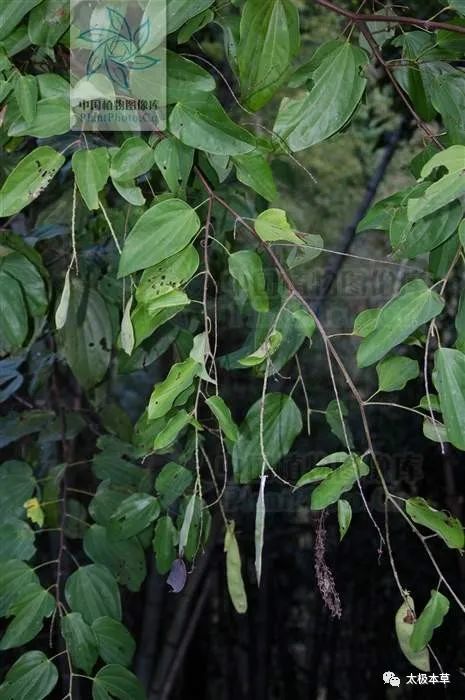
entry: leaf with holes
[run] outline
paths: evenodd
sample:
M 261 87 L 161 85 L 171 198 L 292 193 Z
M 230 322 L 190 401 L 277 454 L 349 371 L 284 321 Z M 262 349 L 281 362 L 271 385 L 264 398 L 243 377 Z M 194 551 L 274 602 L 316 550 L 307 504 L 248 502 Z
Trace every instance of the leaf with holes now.
M 38 197 L 65 162 L 64 156 L 48 146 L 40 146 L 24 157 L 7 177 L 0 190 L 0 217 L 7 217 L 16 214 Z

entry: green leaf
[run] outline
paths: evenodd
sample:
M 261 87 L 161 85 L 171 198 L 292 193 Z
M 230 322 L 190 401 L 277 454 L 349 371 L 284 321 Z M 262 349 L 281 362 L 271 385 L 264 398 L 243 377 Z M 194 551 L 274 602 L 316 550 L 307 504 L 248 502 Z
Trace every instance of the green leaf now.
M 109 617 L 102 617 L 97 619 L 93 622 L 91 627 L 97 642 L 99 656 L 108 664 L 116 664 L 126 666 L 130 666 L 135 651 L 136 645 L 134 640 L 126 628 L 123 624 Z
M 272 171 L 268 162 L 262 154 L 258 152 L 254 152 L 236 156 L 233 159 L 236 170 L 237 179 L 248 187 L 252 188 L 256 192 L 265 199 L 270 202 L 276 199 L 278 195 Z
M 31 75 L 19 75 L 16 80 L 14 86 L 14 94 L 21 114 L 26 122 L 31 122 L 34 118 L 36 113 L 38 94 L 38 85 L 35 76 Z
M 98 479 L 103 480 L 109 479 L 113 485 L 136 491 L 145 490 L 149 483 L 148 472 L 142 468 L 133 464 L 127 460 L 122 458 L 123 454 L 133 456 L 133 447 L 108 436 L 107 439 L 101 438 L 98 443 L 102 452 L 94 457 L 93 464 L 94 472 Z
M 261 345 L 261 346 L 245 357 L 239 360 L 240 364 L 246 367 L 251 367 L 259 365 L 265 360 L 273 356 L 280 346 L 282 339 L 282 334 L 278 331 L 274 330 L 270 334 Z
M 337 502 L 343 493 L 350 491 L 358 479 L 369 474 L 369 467 L 361 458 L 356 455 L 350 455 L 341 466 L 331 472 L 322 483 L 317 486 L 312 493 L 311 500 L 311 510 L 322 510 L 326 508 L 330 505 Z
M 353 439 L 351 431 L 345 420 L 349 413 L 345 404 L 341 401 L 334 399 L 328 405 L 325 412 L 325 418 L 333 434 L 347 447 L 354 448 Z
M 441 409 L 450 442 L 459 449 L 465 450 L 465 356 L 461 351 L 449 348 L 441 348 L 436 351 L 435 358 L 436 373 L 433 378 L 438 391 Z
M 165 380 L 155 385 L 148 406 L 148 417 L 151 420 L 165 416 L 172 407 L 176 399 L 187 389 L 193 384 L 195 378 L 199 373 L 202 366 L 191 358 L 187 358 L 184 362 L 173 365 L 168 374 Z
M 170 516 L 166 515 L 158 519 L 156 526 L 153 541 L 153 548 L 155 555 L 157 571 L 163 575 L 169 572 L 173 563 L 176 558 L 176 546 L 178 543 L 178 533 Z
M 352 519 L 352 509 L 350 503 L 344 499 L 340 499 L 337 503 L 338 515 L 338 519 L 340 538 L 341 542 L 348 530 Z
M 134 181 L 120 181 L 115 178 L 112 178 L 113 185 L 119 194 L 127 201 L 134 206 L 143 206 L 145 203 L 145 199 L 140 188 L 134 184 Z
M 239 437 L 239 430 L 233 419 L 229 408 L 220 396 L 214 396 L 207 399 L 206 403 L 216 418 L 220 428 L 227 438 L 233 442 L 235 442 Z
M 342 464 L 350 455 L 346 452 L 337 452 L 326 456 L 317 462 L 317 466 L 325 466 L 329 464 Z
M 47 138 L 68 133 L 70 126 L 70 111 L 69 96 L 60 95 L 42 99 L 38 101 L 35 117 L 30 124 L 20 116 L 13 122 L 8 131 L 9 137 L 30 136 L 37 138 Z
M 145 700 L 145 695 L 143 687 L 135 675 L 122 666 L 115 664 L 110 664 L 99 670 L 94 679 L 92 689 L 92 694 L 93 700 L 110 700 L 114 698 L 118 700 Z
M 153 496 L 143 493 L 135 493 L 128 497 L 120 504 L 110 520 L 109 533 L 117 539 L 128 539 L 140 533 L 152 523 L 158 516 L 160 512 L 160 507 L 157 499 Z
M 48 306 L 48 296 L 46 286 L 39 267 L 40 263 L 36 264 L 33 257 L 30 259 L 26 256 L 29 251 L 27 248 L 24 254 L 17 252 L 13 252 L 9 253 L 0 259 L 0 269 L 19 283 L 25 300 L 27 309 L 32 316 L 41 317 L 46 313 Z
M 423 498 L 417 497 L 408 499 L 406 503 L 406 510 L 408 514 L 414 522 L 425 527 L 434 532 L 446 543 L 449 548 L 458 549 L 462 550 L 465 545 L 465 537 L 463 527 L 459 520 L 433 508 Z
M 19 212 L 39 196 L 65 162 L 64 156 L 48 146 L 40 146 L 24 157 L 7 177 L 0 190 L 0 217 L 9 217 Z
M 251 250 L 243 250 L 230 255 L 228 258 L 229 271 L 232 276 L 246 293 L 253 308 L 259 312 L 267 312 L 269 309 L 269 302 L 265 285 L 265 278 L 261 258 L 257 253 Z
M 409 199 L 407 208 L 408 220 L 413 223 L 433 213 L 462 196 L 465 191 L 465 176 L 460 172 L 458 173 L 450 173 L 428 187 L 422 196 Z
M 29 560 L 33 557 L 36 551 L 34 544 L 34 533 L 26 523 L 16 518 L 12 518 L 2 523 L 0 530 L 0 562 L 13 559 Z
M 169 122 L 170 130 L 176 137 L 186 145 L 218 155 L 240 155 L 254 150 L 256 145 L 254 136 L 231 120 L 217 99 L 212 94 L 201 94 L 186 98 L 175 106 L 171 113 Z
M 192 61 L 174 52 L 167 51 L 167 100 L 168 104 L 174 104 L 185 101 L 187 96 L 191 97 L 205 93 L 210 93 L 214 91 L 216 86 L 215 81 L 211 74 L 200 66 Z
M 78 188 L 89 210 L 94 210 L 99 209 L 99 194 L 107 182 L 109 175 L 109 157 L 107 148 L 100 147 L 93 149 L 82 149 L 75 152 L 72 157 L 72 167 Z
M 413 652 L 420 652 L 427 647 L 432 638 L 434 630 L 441 626 L 445 615 L 448 613 L 450 605 L 449 600 L 437 590 L 432 590 L 430 599 L 422 612 L 415 622 L 413 632 L 410 638 L 410 646 Z
M 70 23 L 69 8 L 59 0 L 45 0 L 36 6 L 29 15 L 28 28 L 28 35 L 31 42 L 39 46 L 51 48 L 55 45 L 68 28 Z
M 302 429 L 302 419 L 300 411 L 291 397 L 277 393 L 270 393 L 265 396 L 263 422 L 263 442 L 267 459 L 271 466 L 275 468 L 282 457 L 290 451 L 295 439 Z M 249 410 L 245 419 L 240 428 L 240 435 L 233 448 L 232 458 L 236 479 L 241 483 L 248 483 L 256 478 L 261 474 L 262 466 L 262 456 L 260 442 L 260 426 L 261 400 L 258 400 Z
M 380 311 L 375 329 L 365 337 L 360 346 L 357 355 L 358 366 L 362 368 L 371 365 L 383 357 L 395 347 L 403 342 L 421 326 L 436 317 L 442 310 L 444 306 L 444 300 L 434 291 L 427 286 L 423 280 L 416 279 L 403 286 L 399 293 L 384 306 Z
M 12 516 L 21 516 L 24 511 L 24 504 L 33 494 L 36 484 L 31 467 L 24 462 L 13 460 L 3 462 L 0 466 L 0 521 L 9 519 Z
M 365 52 L 345 41 L 331 43 L 331 51 L 325 53 L 324 46 L 319 49 L 321 59 L 312 74 L 312 88 L 306 96 L 293 99 L 283 98 L 275 124 L 274 130 L 292 151 L 299 151 L 326 139 L 341 129 L 349 119 L 357 106 L 365 90 L 366 80 L 362 72 L 369 58 Z
M 240 614 L 244 614 L 247 610 L 247 598 L 241 570 L 242 567 L 240 553 L 234 530 L 234 523 L 233 521 L 228 524 L 225 534 L 224 550 L 226 554 L 226 567 L 228 591 L 235 610 Z
M 297 8 L 288 0 L 247 0 L 241 15 L 240 34 L 240 42 L 238 48 L 238 63 L 243 102 L 249 109 L 258 110 L 268 102 L 284 80 L 291 62 L 300 49 L 299 16 Z
M 192 473 L 184 467 L 173 462 L 169 462 L 164 466 L 156 478 L 155 485 L 161 503 L 164 508 L 169 508 L 186 490 L 191 485 L 193 478 Z
M 412 259 L 424 253 L 429 252 L 436 248 L 450 238 L 456 231 L 463 214 L 463 208 L 457 201 L 448 206 L 443 207 L 437 211 L 421 219 L 412 226 L 408 226 L 405 239 L 399 242 L 396 247 L 396 252 L 403 256 Z
M 59 336 L 59 341 L 67 362 L 76 378 L 83 388 L 87 390 L 92 388 L 102 380 L 105 375 L 110 363 L 112 342 L 112 329 L 106 305 L 99 293 L 94 289 L 86 289 L 81 280 L 73 278 L 70 282 L 71 291 L 66 322 Z
M 277 242 L 277 241 L 294 243 L 300 245 L 304 243 L 294 232 L 287 219 L 286 211 L 280 209 L 268 209 L 260 214 L 255 221 L 255 229 L 259 237 L 266 242 Z
M 196 495 L 187 500 L 187 504 L 182 515 L 178 521 L 180 527 L 178 547 L 180 554 L 183 550 L 184 558 L 191 562 L 196 558 L 200 548 L 208 539 L 211 522 L 211 516 L 204 501 Z
M 22 655 L 11 667 L 6 674 L 4 682 L 0 686 L 0 700 L 42 700 L 48 696 L 56 685 L 58 680 L 58 672 L 54 664 L 53 665 L 41 651 L 31 651 Z
M 110 173 L 111 177 L 121 182 L 126 182 L 143 175 L 152 168 L 154 161 L 154 151 L 142 138 L 138 136 L 127 138 L 117 151 L 112 155 Z
M 207 9 L 213 4 L 214 0 L 170 0 L 167 7 L 167 19 L 168 33 L 174 32 L 182 26 L 186 22 L 200 13 Z
M 376 368 L 379 383 L 378 392 L 385 392 L 401 390 L 405 387 L 408 382 L 418 377 L 420 373 L 418 362 L 407 357 L 391 357 L 385 359 L 378 364 Z
M 146 309 L 149 315 L 156 318 L 158 314 L 169 312 L 171 310 L 179 310 L 190 303 L 189 297 L 183 291 L 177 290 L 172 290 L 166 293 L 156 296 L 152 301 L 147 304 Z
M 155 162 L 168 186 L 171 192 L 176 196 L 184 196 L 190 174 L 192 169 L 194 157 L 194 149 L 187 146 L 182 143 L 176 138 L 169 136 L 158 143 L 155 149 Z
M 379 317 L 380 309 L 366 309 L 357 315 L 354 322 L 353 335 L 364 338 L 366 337 L 375 330 Z
M 424 165 L 421 170 L 421 178 L 426 178 L 437 168 L 443 167 L 447 169 L 450 174 L 458 173 L 465 170 L 465 146 L 459 145 L 455 145 L 434 154 Z
M 31 585 L 39 585 L 39 578 L 31 567 L 22 561 L 14 559 L 7 561 L 2 561 L 0 569 L 0 616 L 5 617 L 10 607 L 20 599 L 25 589 Z
M 119 266 L 118 276 L 123 277 L 135 271 L 157 265 L 184 249 L 196 235 L 200 228 L 200 221 L 195 210 L 180 199 L 168 199 L 153 206 L 140 217 L 126 240 Z
M 178 45 L 180 44 L 187 43 L 195 33 L 203 28 L 213 21 L 215 16 L 213 10 L 206 10 L 191 18 L 181 29 L 178 33 L 177 40 Z
M 260 484 L 256 507 L 255 528 L 255 568 L 257 580 L 257 585 L 260 586 L 262 567 L 262 557 L 264 542 L 265 518 L 266 514 L 265 495 L 265 488 L 267 475 L 263 474 L 260 479 Z
M 316 467 L 307 472 L 300 477 L 295 485 L 294 490 L 310 484 L 324 480 L 328 476 L 332 473 L 332 469 L 329 467 L 322 466 L 320 467 Z
M 109 528 L 94 524 L 86 530 L 83 542 L 84 550 L 89 558 L 96 563 L 106 567 L 115 577 L 119 584 L 125 586 L 132 591 L 139 591 L 146 576 L 146 568 L 145 555 L 142 545 L 136 537 L 122 540 L 117 540 L 110 536 Z
M 20 348 L 25 342 L 28 332 L 28 321 L 27 310 L 20 284 L 14 278 L 0 270 L 0 351 L 7 353 Z
M 83 619 L 80 613 L 71 613 L 64 616 L 61 620 L 61 631 L 74 668 L 80 669 L 87 674 L 91 673 L 99 655 L 97 647 L 97 641 L 91 628 Z
M 24 2 L 18 3 L 14 1 L 4 2 L 0 7 L 0 41 L 3 41 L 15 28 L 20 22 L 23 17 L 42 0 L 24 0 Z
M 108 616 L 121 621 L 121 604 L 119 591 L 115 579 L 106 567 L 95 564 L 82 566 L 67 579 L 65 587 L 65 599 L 73 612 L 80 612 L 85 621 L 90 624 L 99 617 Z
M 9 617 L 14 616 L 0 642 L 0 649 L 4 650 L 25 645 L 39 634 L 43 626 L 43 621 L 45 617 L 50 617 L 53 613 L 55 609 L 55 599 L 49 592 L 35 583 L 31 583 L 25 589 L 21 591 L 21 594 L 10 607 L 7 613 Z
M 156 452 L 162 452 L 172 447 L 179 435 L 193 420 L 193 416 L 183 409 L 178 411 L 172 416 L 169 419 L 165 426 L 157 435 L 153 444 L 153 450 Z
M 395 616 L 395 624 L 396 632 L 400 648 L 407 659 L 414 667 L 427 672 L 430 670 L 430 660 L 428 648 L 426 648 L 418 652 L 414 652 L 409 644 L 414 630 L 415 612 L 413 599 L 407 595 L 405 600 L 400 607 Z

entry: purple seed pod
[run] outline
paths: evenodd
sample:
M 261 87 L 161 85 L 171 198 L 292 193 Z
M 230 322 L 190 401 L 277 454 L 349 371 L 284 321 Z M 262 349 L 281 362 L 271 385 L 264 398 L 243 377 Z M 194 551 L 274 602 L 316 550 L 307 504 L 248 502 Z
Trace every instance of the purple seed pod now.
M 187 579 L 187 573 L 186 566 L 183 559 L 176 559 L 173 563 L 167 581 L 168 585 L 171 586 L 171 592 L 180 593 L 184 589 Z

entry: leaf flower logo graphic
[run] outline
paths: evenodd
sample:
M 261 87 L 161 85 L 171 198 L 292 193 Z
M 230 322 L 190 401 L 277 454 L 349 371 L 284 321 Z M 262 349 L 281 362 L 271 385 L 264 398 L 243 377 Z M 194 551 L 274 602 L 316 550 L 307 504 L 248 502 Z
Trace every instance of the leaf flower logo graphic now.
M 129 87 L 129 70 L 145 70 L 157 64 L 161 61 L 146 54 L 141 53 L 142 48 L 148 42 L 150 24 L 148 18 L 133 33 L 125 17 L 115 9 L 107 8 L 110 27 L 96 27 L 80 33 L 79 38 L 96 46 L 91 52 L 86 67 L 87 77 L 99 72 L 105 72 L 115 85 L 127 91 Z

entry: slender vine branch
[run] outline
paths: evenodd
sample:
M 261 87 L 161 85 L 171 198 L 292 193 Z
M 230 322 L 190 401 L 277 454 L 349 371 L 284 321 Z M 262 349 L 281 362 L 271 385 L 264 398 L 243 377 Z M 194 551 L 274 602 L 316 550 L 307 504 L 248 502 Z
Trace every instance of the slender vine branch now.
M 422 28 L 428 31 L 434 29 L 445 30 L 461 34 L 465 34 L 465 27 L 446 22 L 431 20 L 425 20 L 409 16 L 374 14 L 367 13 L 359 14 L 343 8 L 329 0 L 313 0 L 314 4 L 319 5 L 338 15 L 345 17 L 355 23 L 362 22 L 378 22 L 414 26 Z

